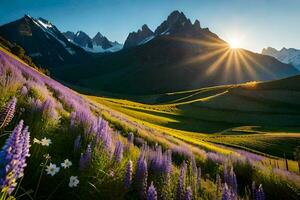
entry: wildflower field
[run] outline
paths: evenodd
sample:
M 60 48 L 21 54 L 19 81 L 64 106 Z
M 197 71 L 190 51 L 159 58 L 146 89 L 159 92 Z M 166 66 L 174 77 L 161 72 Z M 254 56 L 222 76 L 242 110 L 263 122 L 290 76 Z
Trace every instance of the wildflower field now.
M 270 199 L 300 199 L 300 180 L 299 171 L 287 169 L 276 164 L 275 159 L 280 156 L 252 146 L 240 141 L 217 140 L 195 126 L 188 130 L 190 124 L 186 124 L 181 128 L 177 128 L 179 123 L 184 123 L 177 112 L 179 108 L 184 112 L 187 105 L 173 105 L 155 106 L 147 105 L 145 109 L 139 103 L 120 105 L 112 100 L 84 96 L 66 87 L 47 76 L 30 67 L 4 50 L 0 48 L 0 104 L 1 108 L 0 123 L 0 139 L 1 145 L 0 174 L 1 200 L 8 199 L 145 199 L 149 200 L 164 199 L 190 200 L 195 199 L 219 199 L 226 200 L 249 199 L 261 200 Z M 222 132 L 218 131 L 220 127 L 230 129 L 227 123 L 220 122 L 215 128 L 220 137 L 225 137 L 232 129 Z M 206 123 L 208 127 L 214 125 L 209 121 L 199 120 L 199 127 Z M 208 93 L 215 97 L 220 92 L 225 94 L 228 88 L 224 91 Z M 234 148 L 241 144 L 245 145 L 251 152 L 246 149 Z M 297 109 L 286 112 L 293 113 L 297 120 Z M 192 104 L 199 102 L 190 98 Z M 268 155 L 257 155 L 255 151 Z M 287 133 L 298 137 L 297 133 Z M 172 116 L 179 116 L 170 118 L 170 111 Z M 294 139 L 291 143 L 299 141 Z M 278 107 L 278 111 L 283 108 Z

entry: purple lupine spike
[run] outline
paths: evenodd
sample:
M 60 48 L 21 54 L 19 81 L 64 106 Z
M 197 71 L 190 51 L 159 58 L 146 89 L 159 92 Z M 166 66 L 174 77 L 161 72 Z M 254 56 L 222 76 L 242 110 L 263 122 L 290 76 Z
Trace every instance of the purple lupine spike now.
M 133 144 L 134 140 L 134 135 L 131 131 L 128 135 L 127 140 L 129 144 Z
M 265 194 L 263 190 L 261 183 L 255 193 L 255 200 L 265 200 Z
M 231 197 L 230 192 L 226 183 L 225 183 L 223 188 L 222 195 L 222 200 L 231 200 Z
M 117 163 L 120 163 L 122 161 L 123 155 L 123 145 L 121 141 L 117 141 L 116 144 L 114 152 L 114 158 Z
M 84 151 L 86 152 L 82 154 L 79 162 L 79 169 L 81 170 L 85 170 L 90 165 L 92 156 L 92 150 L 91 145 L 90 143 L 87 147 L 86 151 Z
M 27 126 L 22 133 L 23 125 L 23 121 L 22 119 L 15 128 L 9 137 L 6 141 L 0 153 L 0 187 L 2 190 L 2 192 L 6 192 L 11 195 L 17 184 L 17 179 L 23 176 L 23 172 L 26 165 L 26 159 L 29 155 L 29 150 L 30 146 L 29 142 L 30 138 Z
M 228 169 L 227 171 L 227 166 L 228 165 L 224 164 L 224 182 L 228 184 L 230 182 L 229 178 Z
M 132 166 L 132 162 L 133 161 L 129 160 L 126 166 L 125 181 L 125 187 L 128 188 L 130 187 L 132 179 L 132 173 L 133 169 Z
M 234 194 L 237 194 L 237 181 L 236 176 L 233 170 L 233 168 L 232 166 L 229 174 L 229 183 L 228 183 L 232 190 Z
M 5 106 L 5 107 L 1 109 L 0 114 L 0 128 L 4 128 L 5 127 L 10 123 L 14 116 L 16 108 L 17 99 L 14 96 Z
M 144 161 L 140 161 L 138 166 L 137 169 L 137 183 L 140 191 L 139 192 L 140 199 L 144 199 L 146 197 L 147 187 L 147 183 L 148 173 L 147 164 L 146 160 L 142 160 Z
M 24 174 L 24 169 L 27 165 L 26 162 L 26 158 L 30 156 L 29 152 L 30 146 L 30 134 L 28 130 L 28 126 L 26 127 L 25 127 L 22 133 L 21 139 L 22 141 L 23 146 L 22 149 L 21 157 L 19 161 L 19 167 L 17 175 L 17 178 L 21 178 Z
M 76 111 L 75 113 L 74 111 L 70 113 L 70 128 L 73 129 L 75 128 L 76 116 Z
M 26 95 L 28 94 L 28 88 L 24 85 L 23 85 L 20 91 L 21 95 L 25 96 Z
M 252 183 L 252 189 L 251 187 L 252 191 L 252 196 L 254 200 L 255 200 L 256 189 L 256 185 L 254 180 Z
M 177 200 L 180 200 L 184 199 L 185 182 L 185 175 L 187 166 L 188 165 L 184 162 L 181 167 L 180 171 L 180 175 L 178 180 L 177 189 Z
M 190 186 L 188 186 L 186 190 L 185 197 L 184 199 L 187 200 L 192 200 L 192 194 L 193 196 L 192 191 L 192 190 Z
M 147 200 L 157 200 L 157 193 L 155 188 L 153 184 L 153 182 L 151 182 L 151 184 L 148 189 L 147 196 Z
M 196 181 L 196 190 L 198 191 L 201 187 L 201 167 L 199 167 L 197 171 L 197 175 L 196 178 L 197 176 Z
M 221 179 L 219 174 L 217 174 L 216 177 L 216 198 L 214 199 L 219 200 L 220 192 L 222 190 L 222 186 Z
M 112 149 L 112 137 L 111 135 L 107 130 L 106 133 L 103 138 L 103 142 L 104 148 L 107 153 L 109 156 L 110 157 L 111 157 Z
M 74 152 L 78 151 L 80 149 L 81 143 L 81 135 L 78 135 L 75 140 L 74 143 Z

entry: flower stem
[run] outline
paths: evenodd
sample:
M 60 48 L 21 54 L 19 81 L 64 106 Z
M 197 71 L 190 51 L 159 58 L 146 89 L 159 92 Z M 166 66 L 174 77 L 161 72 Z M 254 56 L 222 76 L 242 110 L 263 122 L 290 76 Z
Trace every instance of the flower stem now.
M 45 163 L 42 168 L 39 178 L 38 182 L 34 195 L 33 199 L 37 199 L 36 198 L 40 184 L 44 170 L 46 165 L 47 165 L 48 159 L 49 158 L 46 158 Z

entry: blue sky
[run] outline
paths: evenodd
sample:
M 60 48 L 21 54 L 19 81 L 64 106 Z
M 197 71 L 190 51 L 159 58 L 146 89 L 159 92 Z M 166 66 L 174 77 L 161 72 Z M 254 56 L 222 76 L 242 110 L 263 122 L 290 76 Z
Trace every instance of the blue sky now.
M 138 0 L 102 0 L 1 0 L 0 11 L 0 23 L 1 25 L 19 18 L 26 14 L 36 17 L 42 17 L 47 19 L 57 26 L 62 31 L 70 30 L 72 31 L 83 30 L 91 36 L 94 36 L 98 31 L 112 40 L 116 40 L 123 43 L 129 32 L 134 31 L 141 27 L 145 23 L 153 30 L 165 19 L 171 11 L 176 10 L 182 11 L 193 21 L 198 18 L 202 27 L 207 27 L 222 38 L 226 40 L 233 40 L 238 41 L 239 46 L 259 53 L 263 47 L 270 46 L 277 48 L 287 47 L 300 48 L 300 28 L 299 24 L 300 16 L 300 0 L 202 0 Z

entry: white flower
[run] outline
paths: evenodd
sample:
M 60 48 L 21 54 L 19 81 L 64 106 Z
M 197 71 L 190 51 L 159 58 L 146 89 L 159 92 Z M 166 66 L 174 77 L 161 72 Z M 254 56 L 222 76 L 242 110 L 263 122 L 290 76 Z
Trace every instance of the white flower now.
M 71 176 L 70 179 L 69 183 L 69 187 L 73 188 L 71 187 L 77 187 L 77 186 L 79 183 L 78 177 L 76 176 Z
M 34 138 L 33 141 L 33 143 L 36 143 L 41 144 L 41 141 L 36 138 Z
M 52 177 L 53 176 L 57 173 L 59 172 L 60 168 L 55 165 L 57 164 L 54 164 L 50 163 L 50 165 L 46 167 L 46 171 L 48 175 L 49 173 Z
M 61 163 L 61 166 L 66 169 L 67 168 L 69 168 L 72 164 L 72 163 L 69 159 L 65 159 L 63 163 Z
M 52 143 L 51 139 L 48 139 L 44 137 L 41 141 L 40 144 L 43 146 L 48 146 Z

